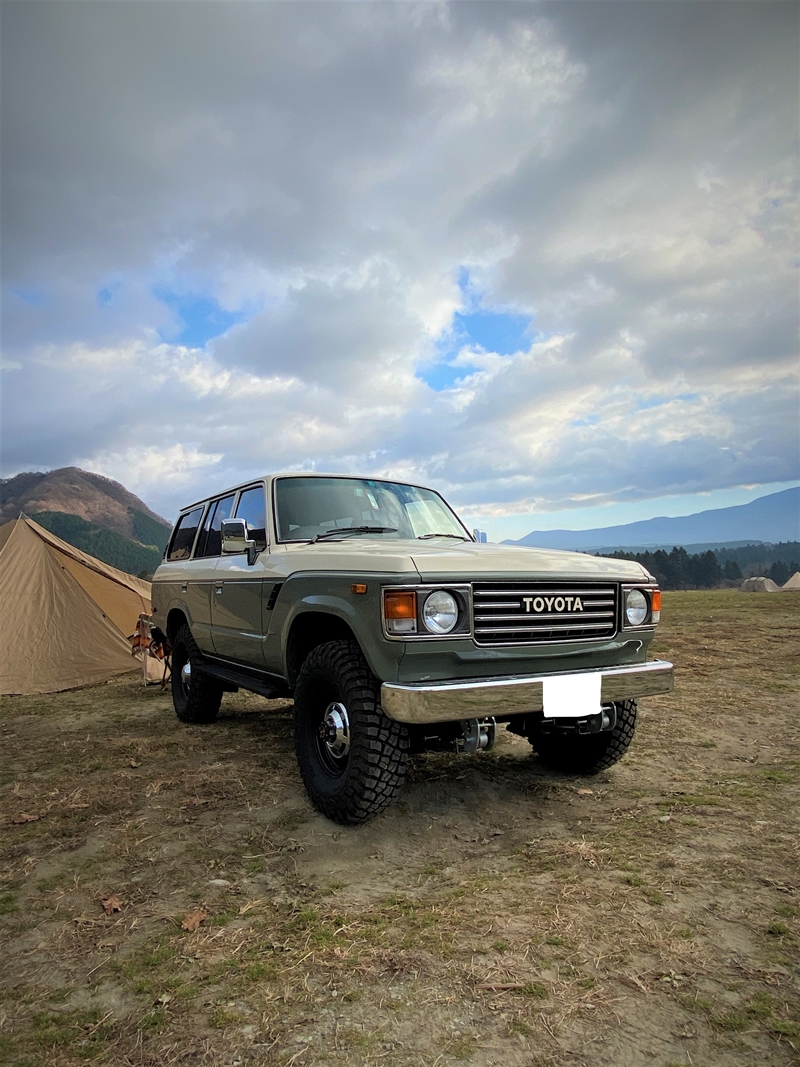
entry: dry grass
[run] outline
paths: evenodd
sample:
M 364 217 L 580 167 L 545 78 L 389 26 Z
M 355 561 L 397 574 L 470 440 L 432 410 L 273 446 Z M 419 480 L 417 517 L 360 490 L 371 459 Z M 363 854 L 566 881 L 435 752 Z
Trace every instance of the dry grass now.
M 495 752 L 477 757 L 428 756 L 418 759 L 401 803 L 373 823 L 353 831 L 332 825 L 310 810 L 293 763 L 290 704 L 229 695 L 215 727 L 182 727 L 165 696 L 127 682 L 44 698 L 6 699 L 2 714 L 0 935 L 3 947 L 0 1062 L 18 1067 L 57 1067 L 86 1063 L 399 1067 L 611 1065 L 737 1065 L 794 1063 L 800 1043 L 798 980 L 800 925 L 798 650 L 797 598 L 713 592 L 668 594 L 656 652 L 676 662 L 679 688 L 672 696 L 647 701 L 631 754 L 611 772 L 590 781 L 559 778 L 541 769 L 524 741 L 504 734 Z M 184 918 L 199 907 L 209 914 L 193 933 L 181 928 Z

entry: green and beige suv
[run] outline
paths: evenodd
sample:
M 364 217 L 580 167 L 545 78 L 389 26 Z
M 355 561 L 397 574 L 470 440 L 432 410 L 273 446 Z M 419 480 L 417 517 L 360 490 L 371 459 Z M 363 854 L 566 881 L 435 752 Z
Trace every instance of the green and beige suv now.
M 309 797 L 321 812 L 340 823 L 357 823 L 377 814 L 399 795 L 410 753 L 436 747 L 471 752 L 492 747 L 498 723 L 529 740 L 542 762 L 569 774 L 593 774 L 620 759 L 633 739 L 637 698 L 672 689 L 673 665 L 646 657 L 660 613 L 660 593 L 653 578 L 637 563 L 573 553 L 477 543 L 442 497 L 431 489 L 379 479 L 294 473 L 270 476 L 220 493 L 183 509 L 153 583 L 154 620 L 173 646 L 172 695 L 181 721 L 204 724 L 216 718 L 224 692 L 243 688 L 268 697 L 293 695 L 295 752 Z

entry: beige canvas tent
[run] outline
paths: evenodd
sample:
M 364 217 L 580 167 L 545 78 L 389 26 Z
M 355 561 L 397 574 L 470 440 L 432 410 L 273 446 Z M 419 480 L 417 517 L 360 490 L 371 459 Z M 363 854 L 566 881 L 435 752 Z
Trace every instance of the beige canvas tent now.
M 775 582 L 768 578 L 760 577 L 751 577 L 743 581 L 740 587 L 740 591 L 747 592 L 774 592 L 780 590 Z
M 23 515 L 0 529 L 0 694 L 32 694 L 54 692 L 102 682 L 118 675 L 142 669 L 141 661 L 133 657 L 127 637 L 134 631 L 140 612 L 151 612 L 150 583 L 122 572 L 69 545 Z
M 796 571 L 781 588 L 782 591 L 793 591 L 800 592 L 800 571 Z

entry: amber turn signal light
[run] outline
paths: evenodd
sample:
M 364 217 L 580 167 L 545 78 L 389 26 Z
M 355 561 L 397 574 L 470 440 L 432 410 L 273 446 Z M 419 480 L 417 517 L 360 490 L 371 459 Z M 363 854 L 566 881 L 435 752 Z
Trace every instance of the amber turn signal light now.
M 386 592 L 384 602 L 386 620 L 416 619 L 417 612 L 416 605 L 416 592 L 409 591 L 407 592 Z
M 651 610 L 654 612 L 660 612 L 661 608 L 661 591 L 657 589 L 652 592 L 651 597 Z

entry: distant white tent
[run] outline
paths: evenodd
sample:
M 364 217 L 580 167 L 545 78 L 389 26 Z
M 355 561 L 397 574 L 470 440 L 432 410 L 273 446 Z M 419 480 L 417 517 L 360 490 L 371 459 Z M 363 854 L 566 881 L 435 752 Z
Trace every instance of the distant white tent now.
M 781 588 L 782 591 L 793 591 L 800 592 L 800 571 L 796 571 Z
M 740 591 L 745 592 L 775 592 L 780 590 L 775 582 L 768 578 L 760 576 L 758 577 L 751 577 L 743 581 L 740 587 Z

